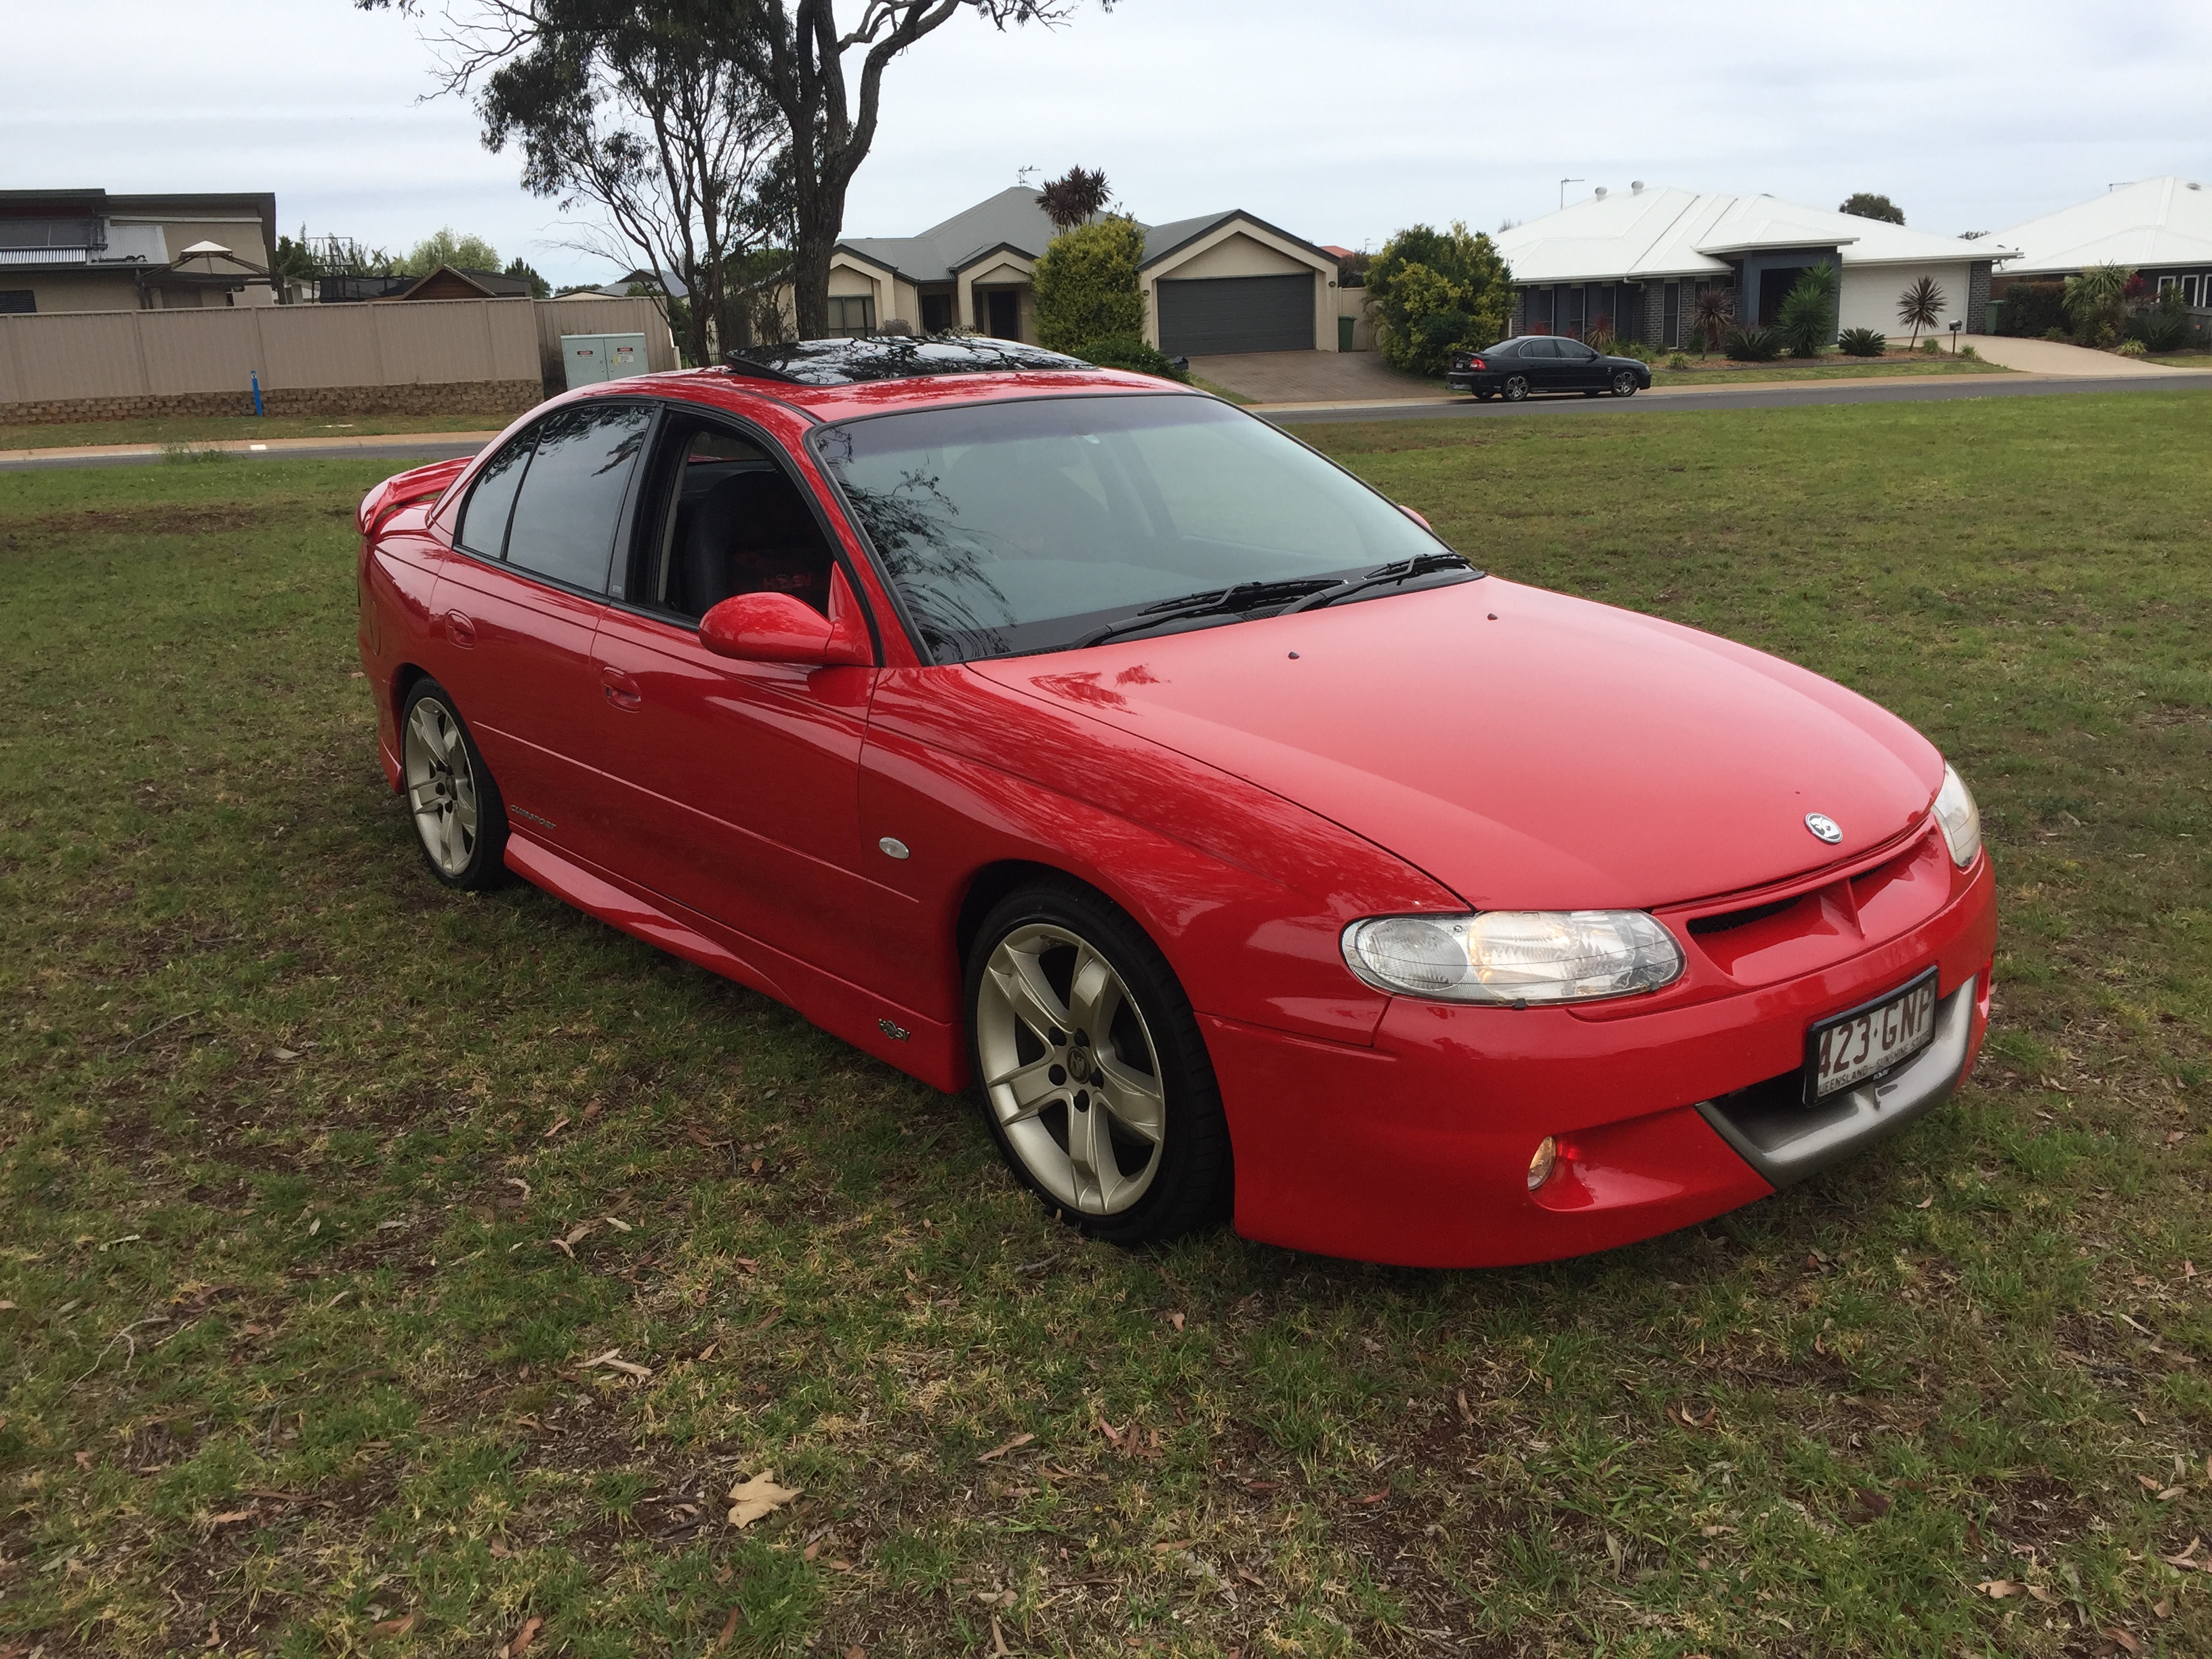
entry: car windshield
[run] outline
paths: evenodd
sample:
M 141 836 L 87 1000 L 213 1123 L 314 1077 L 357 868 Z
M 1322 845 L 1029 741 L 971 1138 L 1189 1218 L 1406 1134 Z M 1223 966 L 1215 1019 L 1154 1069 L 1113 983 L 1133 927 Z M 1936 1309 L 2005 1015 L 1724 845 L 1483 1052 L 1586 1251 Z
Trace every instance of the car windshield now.
M 1363 599 L 1470 574 L 1435 537 L 1393 504 L 1273 427 L 1207 398 L 1113 394 L 980 404 L 865 418 L 821 430 L 813 441 L 938 662 L 968 660 L 1066 648 L 1105 635 L 1236 622 L 1404 562 L 1404 573 L 1359 589 Z

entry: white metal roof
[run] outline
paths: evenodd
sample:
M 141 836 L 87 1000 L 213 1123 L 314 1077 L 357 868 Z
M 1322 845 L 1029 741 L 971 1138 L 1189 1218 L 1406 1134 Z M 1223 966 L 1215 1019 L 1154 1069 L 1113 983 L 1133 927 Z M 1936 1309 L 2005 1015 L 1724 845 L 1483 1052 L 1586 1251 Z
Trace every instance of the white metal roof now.
M 2004 265 L 2005 275 L 2070 272 L 2094 264 L 2112 263 L 2136 268 L 2183 265 L 2212 266 L 2212 186 L 2173 177 L 2151 179 L 2113 189 L 2100 197 L 2021 223 L 1996 238 L 2020 252 Z
M 1966 240 L 1784 201 L 1767 195 L 1741 197 L 1657 186 L 1592 198 L 1492 237 L 1519 283 L 1539 283 L 1716 275 L 1728 270 L 1723 256 L 1778 248 L 1834 247 L 1844 265 L 1917 264 L 2003 258 L 2002 238 Z

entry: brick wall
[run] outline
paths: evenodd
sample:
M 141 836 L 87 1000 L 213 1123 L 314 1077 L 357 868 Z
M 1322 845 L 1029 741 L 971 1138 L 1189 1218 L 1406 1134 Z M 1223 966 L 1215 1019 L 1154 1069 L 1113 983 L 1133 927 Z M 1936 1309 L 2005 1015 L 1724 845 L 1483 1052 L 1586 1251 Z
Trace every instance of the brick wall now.
M 535 379 L 355 386 L 264 389 L 263 409 L 270 416 L 447 415 L 495 417 L 501 423 L 537 404 L 545 396 L 543 383 Z M 42 424 L 172 416 L 250 416 L 254 412 L 251 391 L 152 394 L 0 404 L 0 424 Z
M 1967 301 L 1965 313 L 1966 332 L 1982 334 L 1987 332 L 1987 307 L 1991 297 L 1993 264 L 1988 261 L 1977 261 L 1971 265 Z

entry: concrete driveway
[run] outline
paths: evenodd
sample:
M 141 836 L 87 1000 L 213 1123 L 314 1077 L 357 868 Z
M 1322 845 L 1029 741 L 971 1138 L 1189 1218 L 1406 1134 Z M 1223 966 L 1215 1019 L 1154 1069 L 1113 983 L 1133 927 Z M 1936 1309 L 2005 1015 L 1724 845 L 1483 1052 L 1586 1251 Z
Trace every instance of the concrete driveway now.
M 1394 402 L 1446 397 L 1443 388 L 1392 369 L 1376 352 L 1298 351 L 1199 356 L 1188 359 L 1192 374 L 1261 404 Z
M 2008 368 L 2033 374 L 2112 379 L 2148 376 L 2187 375 L 2203 372 L 2142 362 L 2113 354 L 2042 339 L 1967 335 L 1963 343 L 1972 345 L 1982 358 Z

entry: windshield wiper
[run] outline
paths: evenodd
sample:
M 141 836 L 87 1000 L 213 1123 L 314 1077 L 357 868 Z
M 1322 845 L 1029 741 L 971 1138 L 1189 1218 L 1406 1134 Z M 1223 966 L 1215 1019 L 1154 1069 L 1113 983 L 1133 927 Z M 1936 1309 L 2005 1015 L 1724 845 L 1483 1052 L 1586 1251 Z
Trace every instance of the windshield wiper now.
M 1158 603 L 1083 635 L 1068 648 L 1083 648 L 1115 638 L 1180 621 L 1218 615 L 1238 615 L 1268 605 L 1300 600 L 1342 586 L 1340 581 L 1324 577 L 1267 581 L 1251 581 Z
M 1334 583 L 1290 605 L 1279 614 L 1286 616 L 1324 606 L 1362 591 L 1401 583 L 1419 576 L 1456 568 L 1477 576 L 1482 574 L 1460 554 L 1438 552 L 1418 555 L 1370 572 L 1363 576 Z

